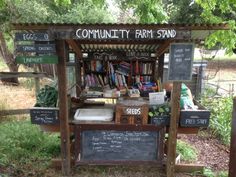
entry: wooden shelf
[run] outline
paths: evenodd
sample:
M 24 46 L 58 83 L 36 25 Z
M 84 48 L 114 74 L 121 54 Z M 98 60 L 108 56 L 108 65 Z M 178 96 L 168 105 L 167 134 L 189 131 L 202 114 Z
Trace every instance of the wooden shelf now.
M 126 130 L 133 126 L 134 127 L 138 127 L 142 128 L 144 126 L 146 130 L 146 128 L 154 129 L 158 129 L 158 127 L 154 125 L 149 124 L 145 125 L 131 125 L 127 124 L 128 125 L 120 124 L 115 124 L 115 122 L 114 121 L 110 122 L 106 122 L 90 121 L 79 121 L 71 120 L 70 123 L 70 131 L 72 132 L 74 131 L 74 127 L 77 123 L 77 125 L 86 126 L 99 127 L 99 129 L 103 129 L 101 128 L 107 129 L 103 127 L 105 126 L 103 125 L 108 126 L 113 126 L 110 128 L 114 128 L 115 126 L 120 127 L 118 126 L 127 127 Z M 40 125 L 41 130 L 48 132 L 60 132 L 60 126 L 58 125 Z M 197 134 L 199 130 L 199 128 L 187 128 L 179 127 L 178 130 L 178 134 Z M 166 131 L 166 133 L 168 133 L 169 129 L 167 126 Z

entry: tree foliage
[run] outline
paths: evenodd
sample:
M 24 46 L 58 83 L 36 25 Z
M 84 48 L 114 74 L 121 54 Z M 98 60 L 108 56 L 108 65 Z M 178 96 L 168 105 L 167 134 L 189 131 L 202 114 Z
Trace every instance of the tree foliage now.
M 197 2 L 203 9 L 203 11 L 201 15 L 206 23 L 228 23 L 230 28 L 230 30 L 220 31 L 218 31 L 211 35 L 206 41 L 206 43 L 208 47 L 212 47 L 219 43 L 221 44 L 222 48 L 226 48 L 228 54 L 232 54 L 232 49 L 236 49 L 236 25 L 235 21 L 236 17 L 236 0 L 223 0 L 225 1 L 219 0 L 206 0 L 208 1 L 202 0 L 196 0 L 196 4 Z
M 205 44 L 209 48 L 215 47 L 215 46 L 220 44 L 221 48 L 225 48 L 228 54 L 232 54 L 232 49 L 236 49 L 236 27 L 235 23 L 236 15 L 236 0 L 199 0 L 167 0 L 163 1 L 159 0 L 135 0 L 137 1 L 129 0 L 120 0 L 119 4 L 122 10 L 132 9 L 133 14 L 136 18 L 138 20 L 134 22 L 143 23 L 161 23 L 165 22 L 178 23 L 215 23 L 228 23 L 230 27 L 230 30 L 217 31 L 208 37 Z
M 93 23 L 112 22 L 113 20 L 107 9 L 106 5 L 103 0 L 79 0 L 81 1 L 73 0 L 24 0 L 0 0 L 0 55 L 8 66 L 10 71 L 18 72 L 18 68 L 15 62 L 13 53 L 10 49 L 8 44 L 10 40 L 5 36 L 12 36 L 10 35 L 6 35 L 7 33 L 10 34 L 10 24 L 13 23 Z M 11 81 L 18 84 L 18 79 L 12 79 Z
M 182 1 L 176 0 L 166 0 L 164 4 L 164 5 L 169 17 L 169 20 L 167 20 L 171 23 L 189 23 L 187 24 L 195 23 L 199 23 L 203 22 L 203 17 L 202 19 L 201 14 L 203 10 L 201 6 L 193 1 L 194 0 L 180 0 Z
M 139 23 L 160 23 L 167 22 L 168 17 L 161 0 L 135 0 L 137 1 L 129 0 L 120 0 L 118 2 L 122 10 L 130 9 L 133 13 L 133 15 L 137 17 Z

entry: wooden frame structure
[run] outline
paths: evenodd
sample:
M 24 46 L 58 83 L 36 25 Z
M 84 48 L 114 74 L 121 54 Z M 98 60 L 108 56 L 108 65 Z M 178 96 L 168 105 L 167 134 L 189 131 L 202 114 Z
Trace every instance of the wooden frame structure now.
M 159 77 L 163 77 L 164 54 L 167 52 L 171 43 L 193 42 L 198 44 L 202 43 L 207 36 L 217 30 L 227 30 L 229 25 L 223 24 L 194 24 L 190 25 L 176 24 L 93 24 L 13 24 L 11 28 L 17 32 L 23 32 L 29 34 L 28 38 L 35 38 L 34 33 L 47 33 L 49 38 L 50 39 L 55 40 L 56 48 L 56 54 L 58 58 L 57 70 L 58 76 L 59 102 L 59 109 L 60 127 L 48 126 L 46 130 L 60 131 L 61 139 L 61 146 L 62 170 L 63 174 L 68 175 L 70 174 L 71 164 L 71 151 L 70 136 L 74 129 L 76 138 L 79 139 L 81 131 L 84 130 L 138 130 L 158 131 L 162 128 L 151 125 L 119 125 L 114 124 L 110 125 L 102 124 L 81 124 L 77 125 L 69 121 L 69 114 L 67 98 L 67 90 L 66 86 L 67 82 L 66 73 L 66 62 L 68 58 L 68 48 L 71 48 L 75 52 L 77 60 L 76 61 L 76 72 L 80 72 L 80 64 L 79 60 L 82 60 L 83 52 L 98 50 L 99 51 L 118 49 L 118 50 L 141 51 L 149 51 L 156 54 L 159 63 L 157 73 Z M 178 128 L 178 123 L 180 110 L 179 105 L 181 82 L 174 82 L 172 97 L 172 110 L 170 126 L 168 129 L 169 135 L 167 161 L 166 166 L 168 177 L 173 177 L 175 172 L 176 138 L 178 132 L 185 133 L 194 133 L 199 129 L 195 128 Z M 81 76 L 76 76 L 76 82 L 81 88 Z M 122 164 L 124 163 L 119 161 L 115 163 L 111 162 L 102 162 L 99 164 Z M 80 141 L 76 141 L 75 148 L 80 148 Z M 79 95 L 81 90 L 76 90 L 77 95 Z M 127 164 L 132 164 L 132 161 L 128 161 Z M 161 130 L 163 137 L 164 129 Z M 158 162 L 162 167 L 163 163 Z M 74 155 L 78 157 L 78 152 Z M 86 162 L 90 164 L 95 162 Z M 162 153 L 163 149 L 159 152 Z

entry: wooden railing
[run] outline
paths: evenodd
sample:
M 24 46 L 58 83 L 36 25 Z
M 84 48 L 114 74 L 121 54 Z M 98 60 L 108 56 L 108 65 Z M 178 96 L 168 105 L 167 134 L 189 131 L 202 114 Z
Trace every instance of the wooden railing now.
M 35 78 L 35 89 L 36 93 L 38 93 L 40 88 L 40 78 L 47 77 L 48 77 L 46 73 L 30 72 L 0 72 L 0 79 L 12 78 L 17 77 L 17 78 L 21 77 L 28 78 Z M 0 110 L 0 117 L 3 116 L 14 115 L 25 114 L 29 114 L 29 109 L 16 109 L 12 110 Z

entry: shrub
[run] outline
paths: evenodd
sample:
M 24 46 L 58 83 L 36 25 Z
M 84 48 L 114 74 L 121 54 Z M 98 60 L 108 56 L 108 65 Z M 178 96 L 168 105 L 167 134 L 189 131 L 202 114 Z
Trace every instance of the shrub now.
M 4 122 L 0 124 L 0 162 L 0 166 L 3 166 L 7 167 L 11 166 L 19 168 L 19 167 L 24 168 L 27 164 L 27 169 L 34 165 L 34 166 L 41 167 L 39 165 L 46 166 L 52 157 L 58 155 L 60 151 L 59 144 L 59 139 L 57 135 L 53 134 L 48 134 L 41 132 L 37 126 L 33 125 L 28 121 L 15 121 L 11 122 Z
M 233 107 L 233 99 L 232 97 L 228 97 L 214 98 L 203 97 L 202 100 L 203 105 L 208 109 L 209 109 L 211 113 L 210 122 L 210 128 L 212 131 L 214 135 L 219 136 L 220 139 L 227 145 L 229 145 L 230 141 L 231 129 L 232 111 Z
M 197 159 L 197 152 L 196 148 L 185 142 L 180 140 L 178 140 L 177 143 L 177 147 L 176 152 L 181 155 L 181 159 L 185 161 L 196 161 Z

